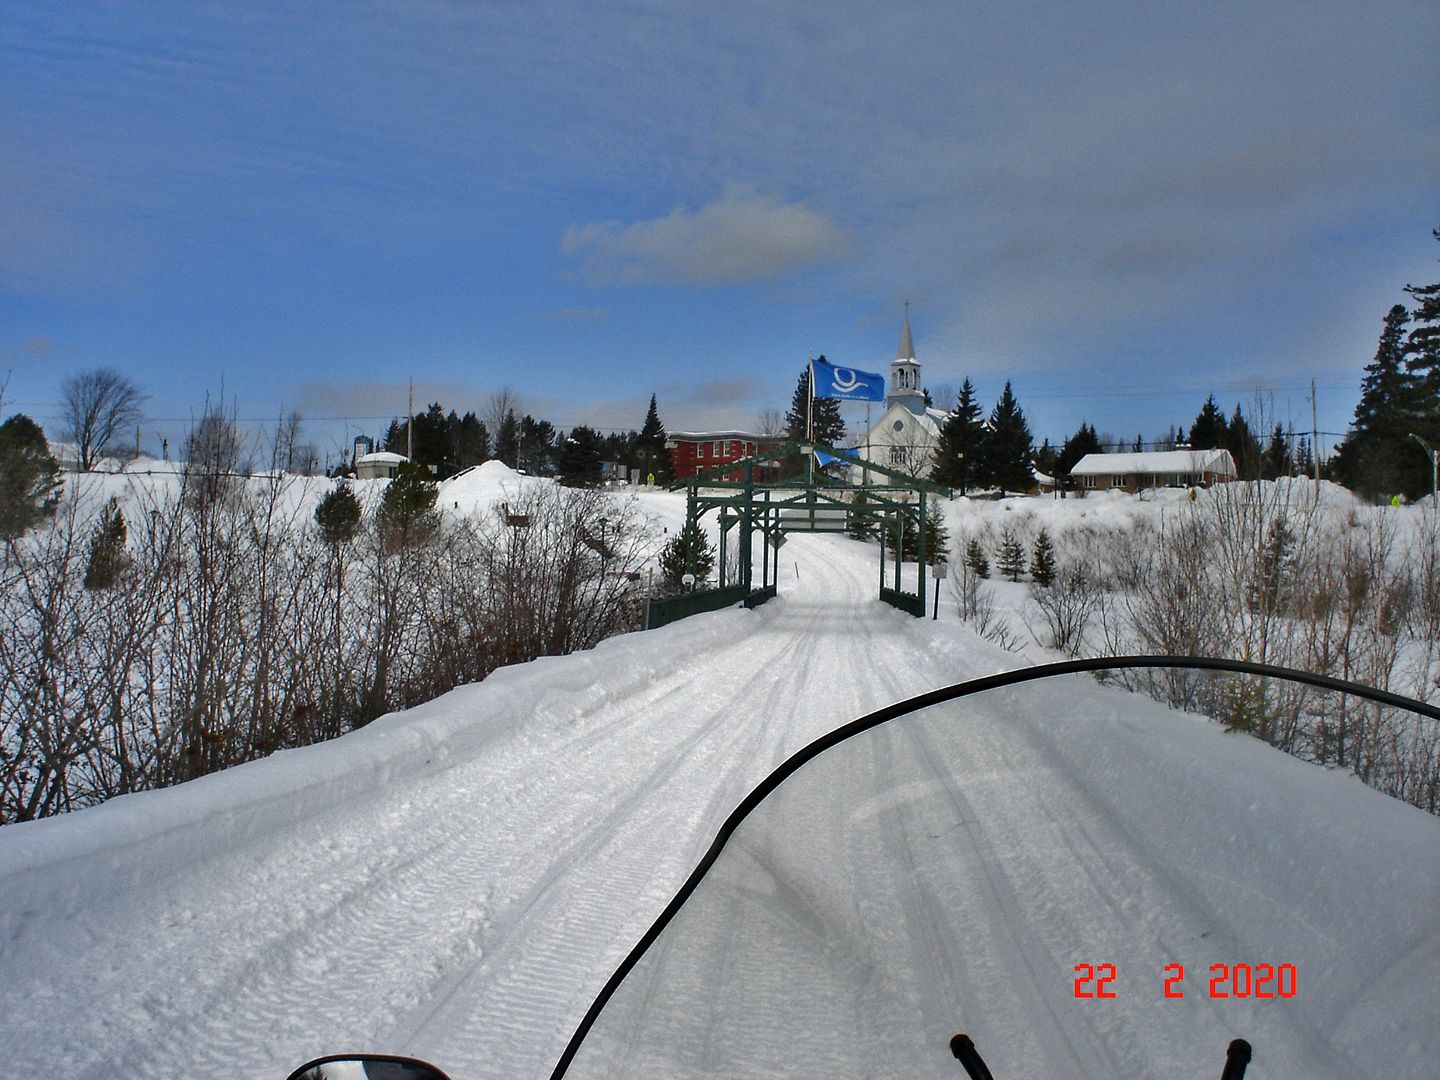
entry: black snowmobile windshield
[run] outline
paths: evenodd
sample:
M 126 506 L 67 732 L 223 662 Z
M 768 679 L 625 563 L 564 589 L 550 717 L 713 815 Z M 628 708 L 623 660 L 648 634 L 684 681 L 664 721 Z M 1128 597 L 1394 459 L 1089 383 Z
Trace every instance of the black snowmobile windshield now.
M 1437 709 L 1347 684 L 1241 663 L 1128 658 L 1014 672 L 939 691 L 856 721 L 791 757 L 727 822 L 703 863 L 593 1006 L 553 1075 L 573 1077 L 964 1077 L 948 1046 L 955 1033 L 968 1033 L 996 1078 L 1218 1076 L 1228 1042 L 1241 1036 L 1256 1048 L 1249 1077 L 1426 1076 L 1440 1050 L 1434 984 L 1440 939 L 1433 924 L 1440 884 L 1440 820 L 1350 775 L 1409 739 L 1435 738 Z M 1269 744 L 1318 758 L 1339 739 L 1349 739 L 1352 765 L 1327 771 Z

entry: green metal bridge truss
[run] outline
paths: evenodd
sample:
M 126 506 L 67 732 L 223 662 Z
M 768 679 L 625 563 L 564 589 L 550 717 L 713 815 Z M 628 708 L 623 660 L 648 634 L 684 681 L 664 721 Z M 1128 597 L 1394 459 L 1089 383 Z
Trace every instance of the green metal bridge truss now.
M 858 521 L 873 522 L 881 539 L 879 569 L 879 599 L 918 617 L 926 614 L 926 526 L 928 495 L 949 496 L 946 488 L 889 468 L 862 461 L 821 442 L 792 443 L 699 473 L 688 482 L 687 524 L 695 524 L 710 511 L 717 511 L 720 528 L 719 587 L 648 601 L 646 616 L 647 630 L 691 615 L 743 602 L 748 607 L 758 606 L 776 594 L 780 548 L 790 532 L 846 532 Z M 842 482 L 815 468 L 816 451 L 863 470 L 865 483 L 858 485 Z M 904 539 L 912 530 L 917 537 L 919 570 L 916 592 L 902 591 L 901 570 Z M 756 478 L 758 467 L 803 460 L 804 472 L 779 480 Z M 726 581 L 728 544 L 738 544 L 737 581 Z M 758 588 L 755 583 L 753 541 L 757 532 L 764 538 Z M 886 551 L 894 556 L 891 585 L 887 586 Z M 742 472 L 742 480 L 725 479 Z

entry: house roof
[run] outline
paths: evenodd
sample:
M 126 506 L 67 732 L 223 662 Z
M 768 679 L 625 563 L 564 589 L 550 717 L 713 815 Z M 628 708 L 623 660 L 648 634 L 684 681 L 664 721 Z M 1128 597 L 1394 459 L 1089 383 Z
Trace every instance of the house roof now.
M 717 430 L 696 432 L 670 431 L 667 436 L 667 441 L 701 442 L 734 439 L 740 439 L 759 443 L 764 442 L 782 443 L 787 440 L 785 435 L 769 435 L 736 430 Z
M 367 464 L 397 464 L 406 462 L 410 459 L 397 453 L 383 451 L 379 451 L 363 455 L 357 460 L 356 465 Z
M 1128 453 L 1094 453 L 1086 455 L 1071 470 L 1071 475 L 1122 475 L 1212 473 L 1230 476 L 1236 476 L 1234 461 L 1227 449 L 1186 450 Z

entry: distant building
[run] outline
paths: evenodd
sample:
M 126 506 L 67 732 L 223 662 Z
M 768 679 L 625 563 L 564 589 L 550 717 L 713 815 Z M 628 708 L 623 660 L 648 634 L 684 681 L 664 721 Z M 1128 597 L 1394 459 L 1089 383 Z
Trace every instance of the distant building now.
M 355 465 L 356 477 L 360 479 L 393 478 L 399 466 L 408 462 L 408 458 L 396 453 L 382 451 L 365 454 L 357 459 Z
M 916 360 L 907 308 L 896 359 L 890 365 L 889 381 L 883 413 L 854 448 L 858 457 L 874 464 L 902 471 L 912 476 L 928 477 L 947 413 L 941 409 L 926 406 L 921 380 L 921 364 Z M 884 478 L 875 474 L 872 479 L 878 482 Z
M 1131 493 L 1150 488 L 1206 486 L 1235 479 L 1238 473 L 1229 450 L 1212 449 L 1110 454 L 1088 454 L 1072 467 L 1071 476 L 1081 492 L 1101 490 L 1123 490 Z
M 685 481 L 700 472 L 780 447 L 786 442 L 784 437 L 740 431 L 727 430 L 704 432 L 669 432 L 665 445 L 671 457 L 673 472 L 676 481 Z M 743 468 L 723 475 L 723 479 L 743 480 Z M 766 463 L 762 468 L 779 470 L 779 463 Z

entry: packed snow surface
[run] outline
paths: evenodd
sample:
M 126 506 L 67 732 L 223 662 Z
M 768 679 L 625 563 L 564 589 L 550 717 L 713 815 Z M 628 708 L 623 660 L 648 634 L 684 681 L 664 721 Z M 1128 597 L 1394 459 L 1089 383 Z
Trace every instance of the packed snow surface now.
M 519 665 L 325 745 L 285 753 L 169 790 L 131 796 L 65 817 L 0 828 L 0 1076 L 280 1078 L 308 1057 L 350 1050 L 417 1054 L 457 1078 L 547 1076 L 596 991 L 679 886 L 735 804 L 783 758 L 837 725 L 913 694 L 1027 662 L 974 637 L 943 607 L 940 622 L 914 619 L 878 603 L 875 548 L 837 536 L 793 536 L 781 553 L 780 598 L 757 610 L 732 609 L 612 640 L 589 653 Z M 898 988 L 873 1008 L 919 1015 L 945 1035 L 947 994 L 998 1076 L 1213 1076 L 1229 1036 L 1248 1036 L 1257 1046 L 1250 1076 L 1428 1076 L 1440 1052 L 1440 821 L 1329 772 L 1114 688 L 1071 682 L 1021 722 L 991 708 L 972 717 L 973 738 L 939 744 L 930 729 L 873 750 L 861 775 L 844 763 L 785 821 L 845 850 L 854 880 L 884 878 L 889 899 L 849 925 L 869 993 Z M 789 964 L 775 925 L 714 919 L 678 948 L 679 972 L 707 970 L 706 1008 L 726 997 L 727 977 L 766 981 L 755 943 L 774 942 L 773 965 Z M 826 1029 L 828 984 L 816 988 L 818 1027 L 756 1026 L 738 1059 L 732 1044 L 689 1056 L 697 1071 L 855 1039 L 863 1024 Z M 1300 991 L 1293 1001 L 1201 1001 L 1202 967 L 1214 962 L 1295 965 Z M 1119 975 L 1116 1000 L 1076 1001 L 1074 964 L 1142 963 Z M 503 480 L 497 468 L 452 480 L 440 503 L 455 513 L 491 499 Z M 971 959 L 965 981 L 945 988 L 925 959 L 960 949 Z M 909 812 L 903 793 L 917 785 L 944 793 L 940 819 Z M 803 926 L 816 912 L 800 889 L 764 917 Z M 1164 1001 L 1160 965 L 1187 963 L 1187 1001 Z M 947 899 L 930 878 L 932 863 L 974 886 Z M 647 496 L 662 521 L 680 521 L 676 496 Z M 810 865 L 829 863 L 825 849 L 797 840 Z M 941 1054 L 934 1075 L 959 1075 Z

